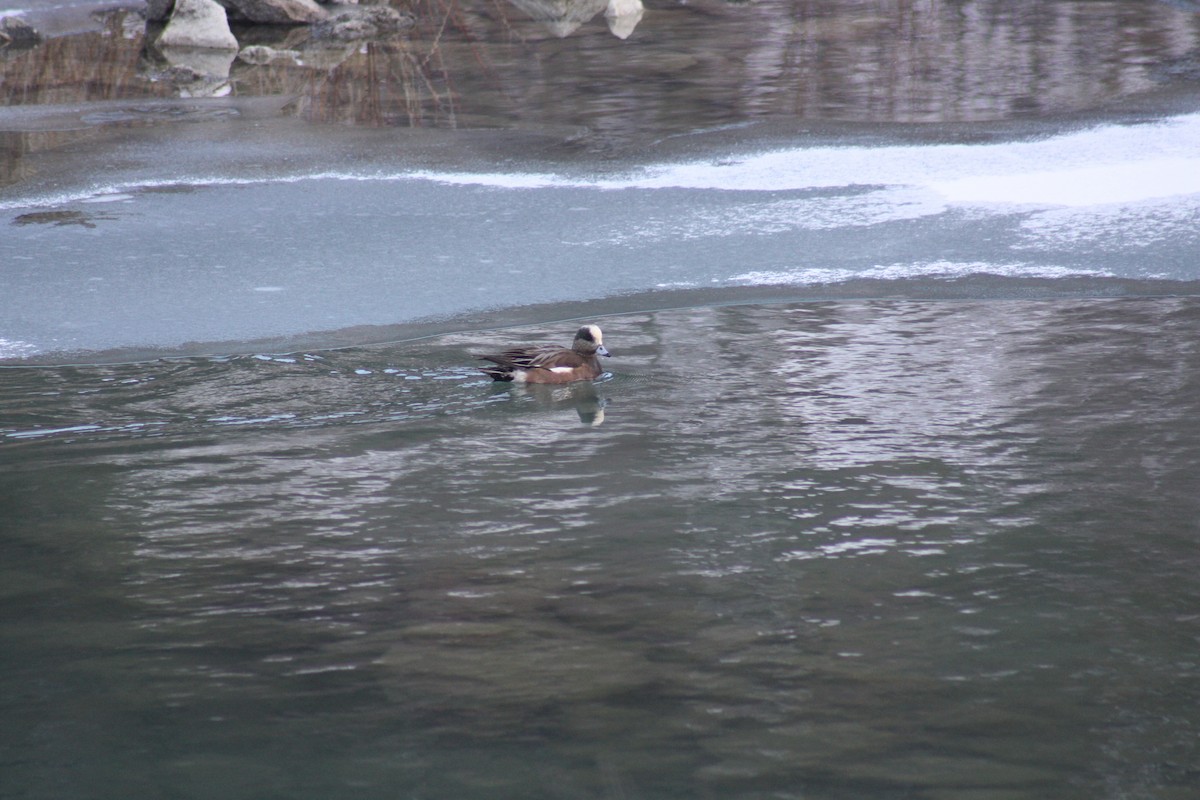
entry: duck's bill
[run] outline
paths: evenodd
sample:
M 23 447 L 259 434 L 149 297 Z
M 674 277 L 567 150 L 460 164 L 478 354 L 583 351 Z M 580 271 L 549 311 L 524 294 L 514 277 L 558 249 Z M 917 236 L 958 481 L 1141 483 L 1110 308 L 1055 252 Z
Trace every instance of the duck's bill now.
M 597 354 L 601 356 L 608 357 L 611 355 L 607 349 L 603 346 L 599 346 L 596 351 Z

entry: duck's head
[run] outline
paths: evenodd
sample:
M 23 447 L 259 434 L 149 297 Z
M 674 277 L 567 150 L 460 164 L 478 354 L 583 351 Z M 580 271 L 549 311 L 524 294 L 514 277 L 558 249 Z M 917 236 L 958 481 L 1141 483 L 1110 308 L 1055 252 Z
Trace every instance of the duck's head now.
M 603 345 L 601 329 L 597 325 L 589 324 L 581 327 L 576 333 L 573 344 L 572 349 L 582 354 L 591 355 L 609 356 L 610 354 Z

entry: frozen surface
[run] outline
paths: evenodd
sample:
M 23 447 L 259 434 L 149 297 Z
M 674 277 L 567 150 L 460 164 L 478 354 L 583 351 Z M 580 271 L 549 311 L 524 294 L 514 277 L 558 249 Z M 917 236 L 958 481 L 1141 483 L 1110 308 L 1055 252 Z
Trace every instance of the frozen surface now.
M 827 284 L 850 280 L 968 279 L 975 275 L 1051 279 L 1078 276 L 1191 281 L 1200 278 L 1197 216 L 1200 212 L 1200 115 L 1190 114 L 1137 125 L 1097 125 L 1050 136 L 972 145 L 935 143 L 753 148 L 605 172 L 587 170 L 490 172 L 384 166 L 283 172 L 253 177 L 216 171 L 36 191 L 0 200 L 0 209 L 11 218 L 0 250 L 10 273 L 0 305 L 0 355 L 8 359 L 61 351 L 96 351 L 242 340 L 451 317 L 483 309 L 586 300 L 664 289 Z

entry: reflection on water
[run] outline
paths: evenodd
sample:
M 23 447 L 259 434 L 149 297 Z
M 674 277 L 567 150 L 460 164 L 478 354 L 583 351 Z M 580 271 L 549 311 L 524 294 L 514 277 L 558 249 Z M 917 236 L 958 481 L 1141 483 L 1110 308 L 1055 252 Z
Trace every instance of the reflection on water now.
M 604 408 L 607 404 L 607 398 L 601 395 L 597 388 L 603 383 L 584 381 L 566 385 L 506 384 L 493 387 L 497 395 L 509 394 L 516 402 L 528 397 L 540 407 L 548 410 L 565 408 L 574 410 L 583 424 L 593 426 L 602 424 L 604 420 Z
M 584 24 L 598 15 L 603 14 L 610 31 L 620 39 L 628 38 L 633 32 L 643 16 L 644 8 L 641 0 L 508 0 L 512 5 L 520 9 L 532 19 L 539 21 L 549 31 L 559 37 L 569 36 Z
M 978 121 L 1090 109 L 1195 76 L 1200 36 L 1200 14 L 1167 4 L 1131 1 L 1018 3 L 989 0 L 948 3 L 872 2 L 848 4 L 825 0 L 767 0 L 757 3 L 652 3 L 626 40 L 614 37 L 600 19 L 634 21 L 624 4 L 545 2 L 496 3 L 417 0 L 411 5 L 415 26 L 367 40 L 345 41 L 319 36 L 307 27 L 235 26 L 244 55 L 210 75 L 200 66 L 172 62 L 150 44 L 159 31 L 130 12 L 104 15 L 96 32 L 50 39 L 31 49 L 0 51 L 0 107 L 211 95 L 295 97 L 289 111 L 308 120 L 370 126 L 495 127 L 584 130 L 573 146 L 600 154 L 661 135 L 769 118 L 801 121 L 912 122 Z M 28 129 L 29 122 L 4 114 L 6 133 L 6 182 L 18 177 L 22 152 L 60 145 L 62 139 Z
M 0 372 L 0 625 L 5 797 L 370 797 L 1097 798 L 1193 796 L 1199 787 L 1196 547 L 1200 308 L 1194 298 L 1025 302 L 871 302 L 701 308 L 609 318 L 603 327 L 619 351 L 610 380 L 549 394 L 511 392 L 475 375 L 470 353 L 545 330 L 463 334 L 408 345 L 305 354 Z M 577 411 L 593 395 L 607 399 L 603 426 L 582 425 Z

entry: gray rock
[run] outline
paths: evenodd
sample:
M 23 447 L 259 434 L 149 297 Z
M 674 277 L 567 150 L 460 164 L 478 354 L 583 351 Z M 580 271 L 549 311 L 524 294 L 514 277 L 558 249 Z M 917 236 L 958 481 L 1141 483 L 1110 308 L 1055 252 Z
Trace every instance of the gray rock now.
M 155 22 L 162 22 L 167 21 L 170 17 L 174 7 L 175 0 L 147 0 L 147 8 L 146 17 L 148 21 Z
M 17 46 L 31 46 L 41 41 L 41 36 L 30 24 L 18 16 L 5 16 L 0 19 L 0 47 L 12 45 Z
M 237 54 L 226 49 L 169 47 L 164 47 L 159 50 L 170 66 L 171 78 L 176 81 L 186 76 L 191 80 L 224 81 L 229 79 L 231 65 Z
M 225 9 L 213 0 L 177 0 L 169 23 L 157 42 L 159 47 L 194 48 L 226 50 L 238 50 L 238 42 L 229 29 Z
M 241 17 L 256 23 L 285 25 L 308 24 L 327 18 L 330 14 L 313 0 L 220 0 L 221 4 Z
M 626 39 L 631 35 L 644 14 L 644 8 L 642 0 L 609 0 L 605 13 L 606 21 L 612 33 L 619 38 Z
M 410 14 L 400 12 L 388 6 L 341 6 L 328 17 L 312 26 L 313 37 L 346 41 L 384 37 L 409 28 L 415 23 L 414 17 Z

